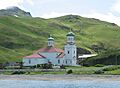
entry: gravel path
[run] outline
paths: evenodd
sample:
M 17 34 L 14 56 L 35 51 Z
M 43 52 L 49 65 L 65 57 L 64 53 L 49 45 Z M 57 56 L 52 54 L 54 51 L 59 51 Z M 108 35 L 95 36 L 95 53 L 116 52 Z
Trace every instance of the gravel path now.
M 120 75 L 71 75 L 73 74 L 67 75 L 55 75 L 49 74 L 45 74 L 43 75 L 0 75 L 0 80 L 54 80 L 52 81 L 57 80 L 106 80 L 111 81 L 115 80 L 116 81 L 120 81 Z

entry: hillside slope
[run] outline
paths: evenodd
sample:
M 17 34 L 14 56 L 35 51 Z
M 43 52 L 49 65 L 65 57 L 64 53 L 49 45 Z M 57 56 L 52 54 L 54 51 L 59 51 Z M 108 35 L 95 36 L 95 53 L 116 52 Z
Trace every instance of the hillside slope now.
M 30 13 L 31 12 L 26 12 L 26 11 L 19 9 L 21 8 L 15 7 L 8 7 L 10 8 L 0 10 L 0 16 L 10 16 L 23 17 L 32 17 Z
M 49 19 L 37 18 L 22 18 L 10 16 L 5 16 L 0 17 L 0 62 L 9 61 L 20 61 L 23 56 L 30 54 L 36 50 L 47 45 L 47 39 L 50 34 L 55 38 L 55 46 L 61 48 L 63 48 L 64 44 L 66 41 L 66 34 L 72 29 L 76 36 L 76 43 L 78 47 L 84 48 L 91 51 L 91 52 L 104 53 L 111 50 L 115 51 L 119 51 L 120 49 L 120 27 L 112 23 L 105 22 L 95 19 L 86 18 L 74 15 L 66 15 L 68 16 L 64 16 L 56 18 Z

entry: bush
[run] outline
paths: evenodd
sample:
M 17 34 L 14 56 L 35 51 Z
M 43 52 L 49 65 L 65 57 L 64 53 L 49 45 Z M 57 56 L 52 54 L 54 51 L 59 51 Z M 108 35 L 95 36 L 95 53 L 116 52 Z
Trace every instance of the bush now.
M 115 70 L 120 69 L 120 66 L 109 66 L 111 67 L 104 68 L 103 71 L 111 71 Z
M 41 68 L 44 69 L 52 69 L 53 68 L 51 63 L 47 64 L 43 64 Z
M 96 64 L 95 67 L 104 67 L 104 65 L 102 64 Z
M 100 70 L 98 70 L 93 73 L 97 74 L 101 74 L 105 72 L 104 71 Z
M 67 73 L 68 74 L 70 74 L 74 72 L 72 70 L 68 70 Z
M 65 69 L 65 66 L 63 65 L 60 66 L 61 69 Z
M 25 72 L 21 71 L 16 71 L 11 74 L 25 74 Z
M 90 67 L 90 65 L 85 63 L 84 62 L 83 66 L 88 67 Z

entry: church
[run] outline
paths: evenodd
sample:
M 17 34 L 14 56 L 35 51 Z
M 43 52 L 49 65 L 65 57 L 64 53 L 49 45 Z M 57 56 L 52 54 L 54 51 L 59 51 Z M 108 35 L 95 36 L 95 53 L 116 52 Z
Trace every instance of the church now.
M 76 53 L 77 51 L 75 42 L 75 38 L 74 38 L 75 36 L 73 32 L 68 32 L 66 36 L 67 38 L 67 40 L 64 46 L 64 50 L 57 48 L 54 46 L 54 38 L 50 36 L 48 39 L 48 43 L 47 47 L 43 48 L 42 48 L 38 50 L 34 53 L 31 55 L 23 57 L 23 66 L 34 66 L 38 64 L 43 64 L 52 63 L 50 64 L 61 66 L 61 65 L 72 66 L 76 66 L 77 64 L 76 65 L 77 61 L 77 53 Z

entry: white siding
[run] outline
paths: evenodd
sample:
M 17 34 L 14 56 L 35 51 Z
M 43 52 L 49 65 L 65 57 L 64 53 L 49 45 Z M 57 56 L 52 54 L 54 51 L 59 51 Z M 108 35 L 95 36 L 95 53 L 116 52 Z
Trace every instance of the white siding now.
M 57 65 L 64 65 L 64 57 L 62 58 L 57 58 Z
M 39 53 L 42 55 L 46 57 L 52 64 L 57 65 L 58 63 L 58 61 L 56 57 L 61 53 L 55 52 L 42 52 L 44 53 Z
M 27 58 L 23 58 L 23 66 L 33 66 L 39 64 L 43 64 L 48 63 L 48 60 L 43 58 L 44 59 L 40 58 L 33 58 L 31 59 Z
M 65 52 L 65 63 L 63 64 L 68 65 L 74 65 L 72 66 L 76 65 L 76 45 L 75 44 L 69 45 L 71 44 L 67 44 L 67 46 L 66 44 L 64 48 Z
M 74 43 L 75 41 L 74 40 L 74 36 L 68 36 L 67 38 L 67 42 L 71 42 Z

